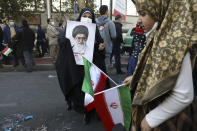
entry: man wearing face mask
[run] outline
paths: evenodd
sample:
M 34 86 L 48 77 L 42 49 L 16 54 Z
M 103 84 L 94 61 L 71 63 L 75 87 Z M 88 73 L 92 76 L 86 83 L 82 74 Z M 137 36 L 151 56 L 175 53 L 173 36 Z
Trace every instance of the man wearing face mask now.
M 59 31 L 55 28 L 55 24 L 53 19 L 51 18 L 50 17 L 47 21 L 48 25 L 47 30 L 47 36 L 49 41 L 49 45 L 50 55 L 53 59 L 52 63 L 55 63 L 55 59 L 56 59 L 59 48 L 58 50 L 58 39 Z
M 14 64 L 13 66 L 15 67 L 19 64 L 18 61 L 17 51 L 17 47 L 16 43 L 14 43 L 13 39 L 16 34 L 17 31 L 19 31 L 19 27 L 16 25 L 14 20 L 13 19 L 9 19 L 9 21 L 8 26 L 7 24 L 4 28 L 3 35 L 3 44 L 5 47 L 8 46 L 13 48 Z M 4 55 L 4 60 L 5 64 L 10 64 L 9 57 L 5 56 Z

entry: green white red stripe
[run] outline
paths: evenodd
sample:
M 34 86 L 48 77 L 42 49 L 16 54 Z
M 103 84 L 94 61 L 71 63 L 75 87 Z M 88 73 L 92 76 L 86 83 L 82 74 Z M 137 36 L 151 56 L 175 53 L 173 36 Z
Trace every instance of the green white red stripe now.
M 125 127 L 127 131 L 129 131 L 129 129 L 131 121 L 131 103 L 130 92 L 129 88 L 122 85 L 121 86 L 115 87 L 97 94 L 95 94 L 94 101 L 96 109 L 96 110 L 105 127 L 107 131 L 111 131 L 114 126 L 115 125 L 120 123 Z
M 103 91 L 106 87 L 106 81 L 107 77 L 98 67 L 91 63 L 85 58 L 83 57 L 85 73 L 84 81 L 83 82 L 82 89 L 85 93 L 84 106 L 86 107 L 87 111 L 89 111 L 93 109 L 94 109 L 95 105 L 94 104 L 94 94 L 98 92 Z
M 1 52 L 6 56 L 8 56 L 12 51 L 12 49 L 8 47 L 7 47 Z

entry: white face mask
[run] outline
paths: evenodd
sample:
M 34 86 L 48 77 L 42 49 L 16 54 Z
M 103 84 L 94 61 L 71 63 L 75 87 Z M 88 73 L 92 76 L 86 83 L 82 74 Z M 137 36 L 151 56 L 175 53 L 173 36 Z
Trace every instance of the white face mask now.
M 51 23 L 51 25 L 53 25 L 54 27 L 55 24 L 53 20 Z
M 81 17 L 81 22 L 88 23 L 92 23 L 92 19 L 84 17 Z
M 14 22 L 9 22 L 10 26 L 14 26 Z

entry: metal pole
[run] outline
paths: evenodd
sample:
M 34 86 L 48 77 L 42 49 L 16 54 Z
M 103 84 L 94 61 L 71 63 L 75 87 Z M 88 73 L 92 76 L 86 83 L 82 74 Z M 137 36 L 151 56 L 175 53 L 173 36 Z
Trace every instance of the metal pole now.
M 126 15 L 125 13 L 126 16 L 128 11 L 127 10 L 128 10 L 127 5 L 128 4 L 127 0 L 126 0 L 126 13 L 125 11 Z
M 51 18 L 51 6 L 50 8 L 51 3 L 50 5 L 51 0 L 47 0 L 47 17 L 50 18 Z
M 61 4 L 62 4 L 61 0 L 60 0 L 60 13 L 62 9 L 61 10 L 62 5 Z
M 110 0 L 110 18 L 112 21 L 112 16 L 113 4 L 113 0 Z

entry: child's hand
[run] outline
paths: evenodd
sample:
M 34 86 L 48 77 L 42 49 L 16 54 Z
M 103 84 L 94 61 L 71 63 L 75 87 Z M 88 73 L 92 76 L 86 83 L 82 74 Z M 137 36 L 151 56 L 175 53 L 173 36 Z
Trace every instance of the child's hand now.
M 132 76 L 130 76 L 126 78 L 123 82 L 123 84 L 127 85 L 126 86 L 130 84 L 132 79 Z

